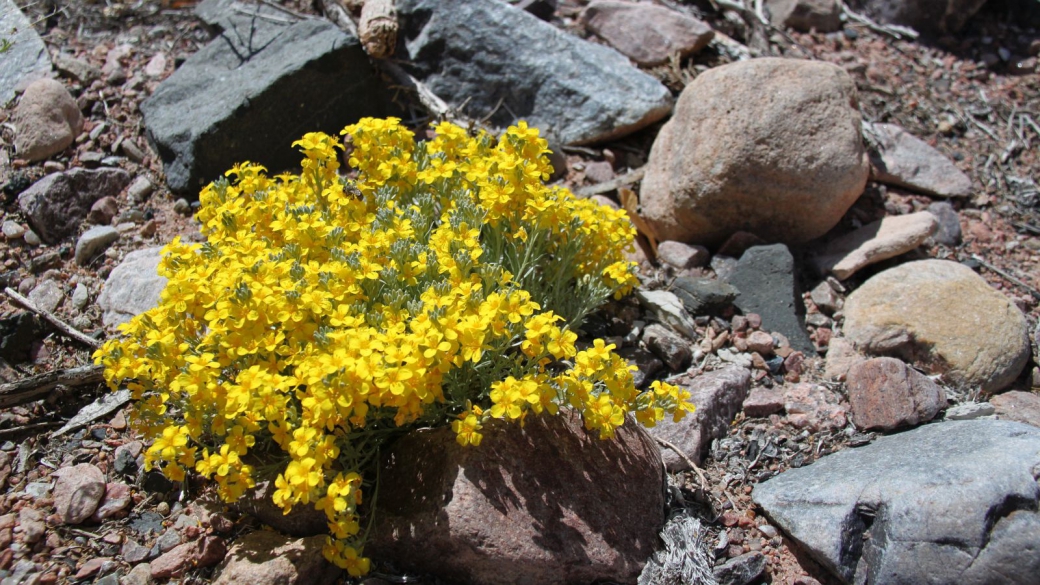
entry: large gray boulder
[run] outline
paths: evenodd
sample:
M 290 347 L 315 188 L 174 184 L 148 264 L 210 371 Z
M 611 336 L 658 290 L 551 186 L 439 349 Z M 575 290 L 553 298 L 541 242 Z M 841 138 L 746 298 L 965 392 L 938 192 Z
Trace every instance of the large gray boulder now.
M 746 231 L 770 242 L 799 243 L 819 237 L 835 226 L 864 189 L 869 172 L 869 161 L 862 139 L 855 84 L 846 72 L 833 64 L 798 59 L 760 58 L 728 64 L 708 70 L 684 88 L 672 118 L 665 124 L 652 146 L 640 194 L 643 216 L 652 226 L 658 239 L 717 246 L 738 231 Z
M 416 431 L 398 440 L 386 455 L 380 475 L 379 503 L 366 553 L 374 559 L 391 559 L 400 566 L 464 583 L 499 584 L 534 583 L 546 584 L 587 583 L 603 579 L 633 584 L 657 544 L 657 536 L 664 523 L 664 471 L 656 445 L 633 420 L 617 430 L 615 439 L 602 440 L 584 429 L 581 419 L 572 410 L 555 415 L 529 416 L 523 425 L 496 421 L 486 429 L 480 446 L 460 447 L 451 428 Z
M 0 107 L 5 106 L 14 98 L 16 89 L 26 80 L 47 75 L 51 70 L 51 61 L 46 47 L 29 20 L 13 0 L 0 0 L 0 37 L 10 43 L 8 50 L 2 54 L 2 66 L 0 66 Z
M 1006 421 L 974 420 L 931 424 L 901 434 L 880 438 L 871 445 L 826 456 L 810 466 L 790 470 L 755 487 L 753 499 L 774 523 L 845 583 L 917 583 L 969 585 L 1035 583 L 1040 570 L 1040 484 L 1040 428 Z
M 906 263 L 873 276 L 849 296 L 845 304 L 844 334 L 859 351 L 869 355 L 898 357 L 930 372 L 942 374 L 945 382 L 957 387 L 995 392 L 1011 384 L 1026 365 L 1030 354 L 1027 320 L 1018 307 L 969 268 L 954 261 L 932 259 Z
M 611 139 L 633 132 L 666 117 L 673 103 L 668 90 L 659 81 L 635 68 L 626 57 L 612 49 L 580 39 L 506 3 L 493 0 L 398 0 L 397 5 L 402 24 L 397 55 L 411 62 L 413 74 L 426 83 L 435 94 L 477 119 L 488 117 L 492 124 L 504 126 L 523 119 L 563 144 L 581 144 Z
M 199 9 L 224 32 L 192 56 L 156 89 L 152 96 L 140 104 L 148 136 L 163 161 L 169 188 L 178 193 L 194 194 L 205 184 L 219 177 L 235 163 L 247 160 L 267 166 L 272 172 L 298 167 L 301 156 L 290 144 L 312 130 L 333 134 L 364 116 L 384 116 L 396 113 L 390 94 L 376 74 L 358 39 L 324 20 L 312 19 L 288 23 L 286 14 L 278 11 L 274 19 L 221 11 L 222 2 L 205 2 Z

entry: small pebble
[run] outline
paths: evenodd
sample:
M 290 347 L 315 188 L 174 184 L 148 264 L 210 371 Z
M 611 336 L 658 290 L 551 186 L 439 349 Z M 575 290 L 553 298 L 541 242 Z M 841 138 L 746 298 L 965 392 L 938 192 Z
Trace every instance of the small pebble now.
M 26 229 L 20 224 L 12 220 L 8 220 L 3 222 L 2 228 L 0 229 L 5 237 L 9 240 L 14 240 L 22 238 L 26 233 Z
M 77 284 L 72 296 L 72 300 L 73 306 L 79 310 L 83 310 L 89 302 L 89 291 L 85 285 L 81 283 Z
M 23 237 L 25 242 L 32 246 L 40 246 L 42 243 L 42 241 L 38 235 L 32 230 L 27 230 Z
M 156 507 L 156 512 L 164 517 L 170 513 L 170 505 L 166 502 L 160 502 Z
M 179 214 L 183 215 L 187 215 L 190 211 L 191 208 L 189 203 L 186 199 L 182 198 L 177 200 L 174 204 L 174 211 Z

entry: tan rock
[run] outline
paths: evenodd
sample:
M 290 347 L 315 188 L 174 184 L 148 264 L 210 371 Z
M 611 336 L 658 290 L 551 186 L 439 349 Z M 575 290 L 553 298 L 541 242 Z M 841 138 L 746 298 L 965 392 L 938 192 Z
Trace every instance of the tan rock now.
M 1007 297 L 990 287 L 984 279 L 962 264 L 945 260 L 923 260 L 904 264 L 875 275 L 849 296 L 845 305 L 844 334 L 858 349 L 870 355 L 899 357 L 932 373 L 941 373 L 948 384 L 964 388 L 980 388 L 986 392 L 994 392 L 1007 386 L 1020 374 L 1029 357 L 1026 317 Z
M 681 94 L 671 120 L 661 130 L 651 149 L 640 198 L 644 218 L 651 223 L 659 238 L 715 246 L 737 231 L 748 231 L 772 242 L 799 243 L 821 236 L 834 226 L 863 191 L 869 171 L 868 157 L 862 142 L 855 86 L 848 74 L 835 65 L 798 59 L 761 58 L 715 67 L 698 76 Z
M 335 582 L 343 573 L 324 558 L 322 551 L 325 540 L 324 536 L 295 539 L 270 531 L 263 530 L 248 534 L 236 542 L 217 571 L 214 585 L 322 585 Z
M 61 152 L 69 146 L 83 129 L 83 117 L 74 100 L 62 83 L 52 79 L 47 78 L 37 80 L 28 86 L 12 114 L 12 121 L 16 127 L 15 145 L 18 156 L 32 162 L 43 160 Z
M 867 359 L 867 357 L 857 352 L 853 344 L 845 338 L 840 337 L 830 339 L 828 350 L 826 355 L 825 370 L 824 374 L 826 378 L 841 381 L 845 380 L 847 374 L 851 367 L 858 363 Z
M 831 272 L 838 278 L 844 280 L 864 267 L 908 252 L 922 245 L 938 228 L 938 221 L 934 215 L 926 211 L 898 216 L 890 216 L 862 227 L 829 243 L 815 260 L 815 264 L 820 272 Z

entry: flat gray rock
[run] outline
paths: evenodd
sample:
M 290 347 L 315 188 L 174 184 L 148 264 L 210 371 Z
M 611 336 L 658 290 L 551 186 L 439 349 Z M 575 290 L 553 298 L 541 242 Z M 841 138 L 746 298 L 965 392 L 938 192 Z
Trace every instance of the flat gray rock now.
M 794 271 L 794 259 L 787 247 L 781 243 L 768 246 L 755 246 L 746 251 L 727 280 L 739 291 L 734 304 L 745 314 L 756 313 L 761 316 L 763 330 L 779 332 L 787 337 L 792 348 L 808 355 L 815 355 L 815 349 L 806 332 L 803 322 L 805 310 L 796 286 Z
M 148 136 L 163 161 L 170 190 L 192 194 L 209 181 L 219 178 L 235 163 L 247 160 L 265 165 L 272 173 L 298 166 L 301 156 L 290 144 L 312 130 L 333 134 L 364 116 L 382 117 L 396 113 L 389 93 L 375 73 L 358 40 L 325 20 L 313 19 L 286 23 L 286 15 L 278 11 L 276 19 L 257 18 L 238 12 L 226 12 L 227 2 L 205 2 L 199 9 L 224 32 L 192 56 L 156 89 L 141 105 Z
M 15 96 L 16 88 L 25 80 L 44 76 L 51 71 L 51 61 L 46 47 L 28 19 L 13 0 L 0 0 L 0 35 L 10 43 L 10 47 L 2 56 L 2 66 L 0 66 L 0 106 L 6 106 Z
M 44 311 L 51 312 L 55 311 L 64 299 L 64 292 L 60 284 L 51 279 L 47 279 L 38 284 L 28 295 L 28 299 L 38 308 Z
M 1040 569 L 1040 484 L 1040 428 L 1007 421 L 973 420 L 931 424 L 904 433 L 880 438 L 868 446 L 840 451 L 806 467 L 790 470 L 755 487 L 753 498 L 771 520 L 807 550 L 818 562 L 848 583 L 920 583 L 970 585 L 1035 583 Z
M 967 197 L 973 192 L 970 178 L 958 169 L 953 162 L 938 151 L 897 125 L 877 123 L 865 125 L 865 133 L 872 143 L 870 153 L 873 178 L 878 181 L 941 197 Z
M 82 266 L 88 265 L 93 257 L 106 249 L 113 243 L 119 239 L 119 232 L 113 227 L 105 225 L 103 226 L 94 226 L 81 235 L 77 242 L 75 252 L 75 261 Z
M 402 24 L 396 56 L 411 61 L 413 75 L 427 84 L 433 92 L 456 107 L 465 105 L 465 113 L 478 120 L 489 116 L 490 124 L 505 126 L 522 119 L 564 144 L 582 144 L 612 139 L 640 129 L 667 116 L 673 101 L 665 85 L 634 67 L 625 56 L 612 49 L 580 39 L 503 2 L 491 0 L 398 0 L 397 7 Z
M 106 327 L 114 327 L 158 305 L 161 293 L 166 286 L 167 278 L 158 275 L 157 270 L 161 257 L 161 247 L 153 247 L 132 252 L 126 256 L 121 264 L 114 269 L 105 283 L 97 302 L 103 312 L 103 322 Z

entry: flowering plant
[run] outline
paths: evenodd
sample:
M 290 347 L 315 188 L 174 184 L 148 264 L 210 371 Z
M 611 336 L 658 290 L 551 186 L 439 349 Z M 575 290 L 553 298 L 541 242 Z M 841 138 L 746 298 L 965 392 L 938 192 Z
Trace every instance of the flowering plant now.
M 373 461 L 379 445 L 410 427 L 451 425 L 461 445 L 480 445 L 483 425 L 491 418 L 521 421 L 530 413 L 556 413 L 562 405 L 579 410 L 587 428 L 608 439 L 629 413 L 650 426 L 670 411 L 677 420 L 693 408 L 686 391 L 657 381 L 642 393 L 634 387 L 630 366 L 601 339 L 579 352 L 575 330 L 585 316 L 611 296 L 620 297 L 637 283 L 633 266 L 621 255 L 635 235 L 624 213 L 543 185 L 550 170 L 545 141 L 522 121 L 497 140 L 483 132 L 475 137 L 449 122 L 437 125 L 434 139 L 420 143 L 395 119 L 365 119 L 344 129 L 354 180 L 340 175 L 338 153 L 344 146 L 337 137 L 311 132 L 295 143 L 303 151 L 302 173 L 269 177 L 260 165 L 241 163 L 202 191 L 199 217 L 207 242 L 201 245 L 175 241 L 166 247 L 159 270 L 168 280 L 159 305 L 122 326 L 123 337 L 109 341 L 95 354 L 111 387 L 126 383 L 135 400 L 134 425 L 151 443 L 145 454 L 146 469 L 159 466 L 170 479 L 182 481 L 189 470 L 213 480 L 225 501 L 237 500 L 262 477 L 275 479 L 274 502 L 287 512 L 297 505 L 312 505 L 326 513 L 331 533 L 324 553 L 353 576 L 368 572 L 357 510 L 362 494 L 362 470 Z

